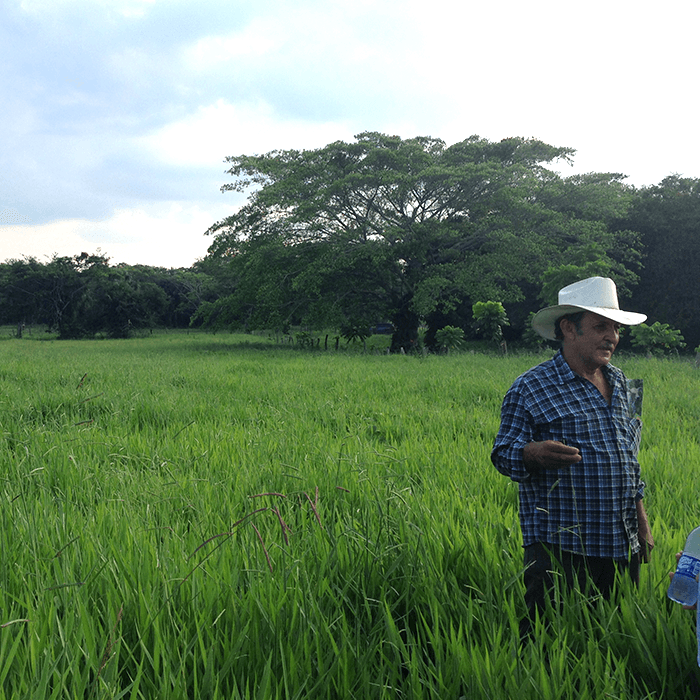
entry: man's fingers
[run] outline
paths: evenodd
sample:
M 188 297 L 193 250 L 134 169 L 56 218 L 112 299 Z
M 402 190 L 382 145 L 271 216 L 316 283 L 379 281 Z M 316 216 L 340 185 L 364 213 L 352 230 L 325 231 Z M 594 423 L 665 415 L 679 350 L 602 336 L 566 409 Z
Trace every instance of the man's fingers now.
M 549 441 L 551 445 L 551 451 L 560 453 L 563 455 L 579 455 L 579 451 L 578 448 L 556 441 Z
M 525 447 L 524 454 L 524 458 L 527 464 L 535 465 L 541 468 L 550 469 L 556 469 L 566 467 L 580 461 L 581 457 L 578 449 L 574 447 L 566 445 L 557 441 L 548 440 L 548 441 L 530 443 Z
M 569 466 L 578 462 L 582 459 L 578 448 L 555 441 L 551 441 L 549 448 L 549 455 L 554 467 L 564 467 Z

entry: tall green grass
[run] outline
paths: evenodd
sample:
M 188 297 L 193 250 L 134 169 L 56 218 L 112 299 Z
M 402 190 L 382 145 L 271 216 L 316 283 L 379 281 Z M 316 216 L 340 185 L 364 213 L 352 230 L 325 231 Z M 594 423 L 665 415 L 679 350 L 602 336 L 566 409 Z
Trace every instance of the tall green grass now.
M 0 344 L 0 698 L 691 698 L 690 681 L 697 678 L 692 615 L 665 600 L 667 574 L 687 532 L 700 521 L 697 499 L 700 374 L 688 363 L 624 358 L 617 361 L 630 376 L 645 378 L 644 438 L 640 457 L 648 486 L 646 502 L 658 544 L 637 592 L 621 580 L 621 595 L 609 604 L 572 597 L 562 614 L 540 628 L 533 645 L 518 647 L 518 621 L 523 611 L 517 487 L 495 472 L 488 459 L 503 395 L 516 375 L 543 358 L 470 355 L 415 357 L 312 352 L 245 344 L 240 337 L 190 334 L 122 341 L 68 342 L 7 341 Z

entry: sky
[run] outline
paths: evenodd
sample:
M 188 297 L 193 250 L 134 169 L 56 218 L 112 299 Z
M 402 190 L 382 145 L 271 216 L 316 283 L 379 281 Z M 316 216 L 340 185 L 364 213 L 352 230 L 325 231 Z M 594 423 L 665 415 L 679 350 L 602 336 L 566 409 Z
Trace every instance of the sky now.
M 534 137 L 555 146 L 576 149 L 573 166 L 561 163 L 562 176 L 593 171 L 623 173 L 636 188 L 657 184 L 670 174 L 700 178 L 700 141 L 697 137 L 697 28 L 700 24 L 698 0 L 569 0 L 431 0 L 1 0 L 0 13 L 0 261 L 33 257 L 47 263 L 54 255 L 103 254 L 112 262 L 174 268 L 189 267 L 204 256 L 212 240 L 204 231 L 243 204 L 246 195 L 219 190 L 227 181 L 225 157 L 284 149 L 312 149 L 371 130 L 407 138 L 430 135 L 451 144 L 475 135 L 494 141 L 515 136 Z

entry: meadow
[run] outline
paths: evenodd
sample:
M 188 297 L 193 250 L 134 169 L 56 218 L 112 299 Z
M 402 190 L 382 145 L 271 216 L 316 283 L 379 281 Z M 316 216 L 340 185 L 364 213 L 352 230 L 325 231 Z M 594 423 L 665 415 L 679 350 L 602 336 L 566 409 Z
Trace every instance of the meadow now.
M 0 340 L 0 698 L 205 698 L 209 699 L 376 698 L 691 698 L 698 679 L 693 615 L 665 598 L 669 572 L 688 532 L 700 522 L 698 499 L 700 400 L 700 372 L 691 361 L 617 357 L 614 363 L 645 382 L 644 426 L 640 459 L 647 488 L 646 504 L 657 544 L 637 591 L 621 580 L 619 597 L 607 603 L 570 595 L 562 613 L 538 628 L 532 644 L 518 646 L 518 621 L 523 612 L 521 540 L 517 518 L 517 487 L 495 471 L 489 459 L 503 395 L 517 374 L 550 355 L 455 354 L 422 357 L 296 349 L 249 336 L 184 333 L 117 341 Z

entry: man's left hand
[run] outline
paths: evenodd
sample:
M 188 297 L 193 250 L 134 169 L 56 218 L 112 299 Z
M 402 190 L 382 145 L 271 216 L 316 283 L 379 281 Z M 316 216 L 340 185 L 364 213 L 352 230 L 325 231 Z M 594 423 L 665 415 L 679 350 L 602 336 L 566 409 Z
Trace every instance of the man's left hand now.
M 641 558 L 643 562 L 648 563 L 650 559 L 651 552 L 654 547 L 654 540 L 651 531 L 646 513 L 643 505 L 643 501 L 640 499 L 636 502 L 638 525 L 638 535 L 641 547 L 640 552 Z

